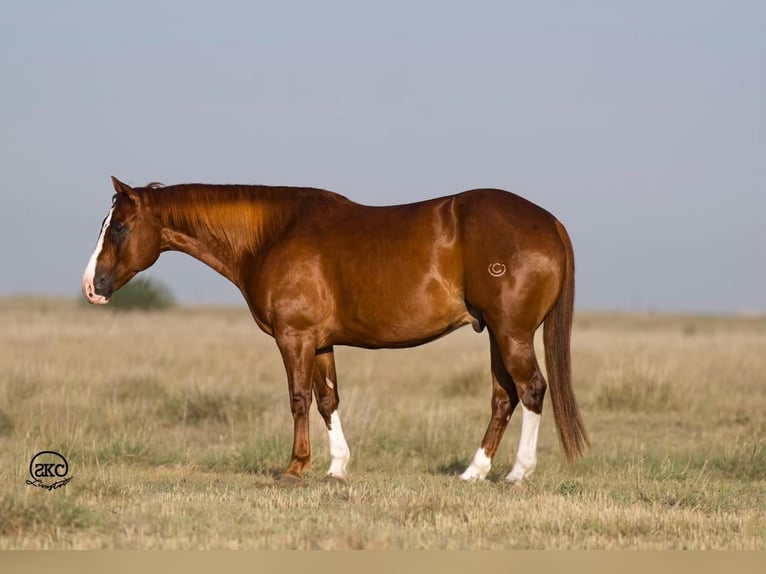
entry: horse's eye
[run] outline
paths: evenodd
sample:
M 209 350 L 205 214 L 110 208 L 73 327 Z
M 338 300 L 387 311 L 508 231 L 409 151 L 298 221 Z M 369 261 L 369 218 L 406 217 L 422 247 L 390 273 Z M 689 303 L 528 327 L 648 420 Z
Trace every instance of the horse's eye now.
M 125 233 L 127 229 L 126 225 L 121 222 L 117 222 L 111 225 L 111 229 L 112 235 L 116 236 L 120 236 Z

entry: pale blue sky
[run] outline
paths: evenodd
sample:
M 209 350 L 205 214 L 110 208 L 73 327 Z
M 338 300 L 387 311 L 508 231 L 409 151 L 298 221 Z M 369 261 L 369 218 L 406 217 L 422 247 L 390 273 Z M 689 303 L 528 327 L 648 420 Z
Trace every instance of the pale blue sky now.
M 136 186 L 151 181 L 309 185 L 332 189 L 366 204 L 407 203 L 485 185 L 510 189 L 549 209 L 569 227 L 577 254 L 578 308 L 723 312 L 766 309 L 766 2 L 755 1 L 319 2 L 132 2 L 6 2 L 0 9 L 0 259 L 0 295 L 27 293 L 78 296 L 82 273 L 111 200 L 110 174 Z M 178 254 L 164 254 L 149 274 L 166 282 L 184 303 L 240 303 L 238 291 L 204 265 Z

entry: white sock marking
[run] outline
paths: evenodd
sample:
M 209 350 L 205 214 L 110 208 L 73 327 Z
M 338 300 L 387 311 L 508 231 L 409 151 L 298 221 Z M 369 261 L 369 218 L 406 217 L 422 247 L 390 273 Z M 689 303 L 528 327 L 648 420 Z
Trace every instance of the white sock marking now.
M 84 273 L 82 283 L 82 289 L 84 295 L 90 303 L 99 304 L 105 304 L 109 301 L 106 297 L 96 294 L 94 285 L 95 275 L 95 271 L 98 257 L 103 247 L 103 243 L 106 231 L 109 226 L 114 209 L 113 206 L 106 217 L 94 251 L 89 260 Z
M 346 470 L 350 457 L 350 451 L 343 432 L 339 415 L 336 409 L 331 415 L 330 426 L 328 430 L 328 435 L 332 460 L 327 475 L 333 477 L 343 479 L 346 477 Z
M 479 480 L 485 479 L 491 468 L 491 459 L 486 454 L 483 448 L 479 448 L 476 452 L 472 461 L 468 468 L 460 476 L 461 479 L 466 481 Z
M 511 472 L 506 476 L 505 481 L 515 483 L 519 483 L 525 478 L 532 474 L 535 468 L 537 459 L 536 457 L 537 441 L 541 416 L 529 410 L 522 405 L 522 425 L 516 460 Z

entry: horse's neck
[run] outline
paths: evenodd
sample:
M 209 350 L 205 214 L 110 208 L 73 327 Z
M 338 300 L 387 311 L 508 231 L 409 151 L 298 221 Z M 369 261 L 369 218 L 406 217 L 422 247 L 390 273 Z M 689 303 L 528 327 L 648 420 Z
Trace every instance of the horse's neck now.
M 163 224 L 162 237 L 162 250 L 181 251 L 199 260 L 238 285 L 244 258 L 256 255 L 260 249 L 278 235 L 300 207 L 297 200 L 281 202 L 261 201 L 256 197 L 249 201 L 224 196 L 220 203 L 208 203 L 204 208 L 191 202 L 181 206 L 166 207 L 161 219 Z
M 230 257 L 222 257 L 209 243 L 194 237 L 183 231 L 176 230 L 165 226 L 162 230 L 162 251 L 176 251 L 185 253 L 204 263 L 234 283 L 238 283 L 237 261 Z

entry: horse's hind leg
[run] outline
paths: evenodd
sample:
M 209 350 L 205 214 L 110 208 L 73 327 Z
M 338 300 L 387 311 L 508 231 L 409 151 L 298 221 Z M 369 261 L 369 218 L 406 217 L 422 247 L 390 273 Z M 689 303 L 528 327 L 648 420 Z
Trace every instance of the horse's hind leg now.
M 510 335 L 498 340 L 499 348 L 506 366 L 512 377 L 522 404 L 522 425 L 516 459 L 512 471 L 505 477 L 506 482 L 519 483 L 534 471 L 537 459 L 537 441 L 544 397 L 547 385 L 537 362 L 534 350 L 534 332 L 527 335 Z
M 317 407 L 327 427 L 330 447 L 331 461 L 327 476 L 340 479 L 345 479 L 348 462 L 350 458 L 350 452 L 344 436 L 338 411 L 339 399 L 336 373 L 333 349 L 329 348 L 323 350 L 318 353 L 315 360 L 313 378 L 313 387 L 317 402 Z
M 464 480 L 480 480 L 485 478 L 489 472 L 491 464 L 512 413 L 519 400 L 514 383 L 503 362 L 500 350 L 492 332 L 490 331 L 491 366 L 492 380 L 492 398 L 491 402 L 492 412 L 490 421 L 480 446 L 471 463 L 460 478 Z

